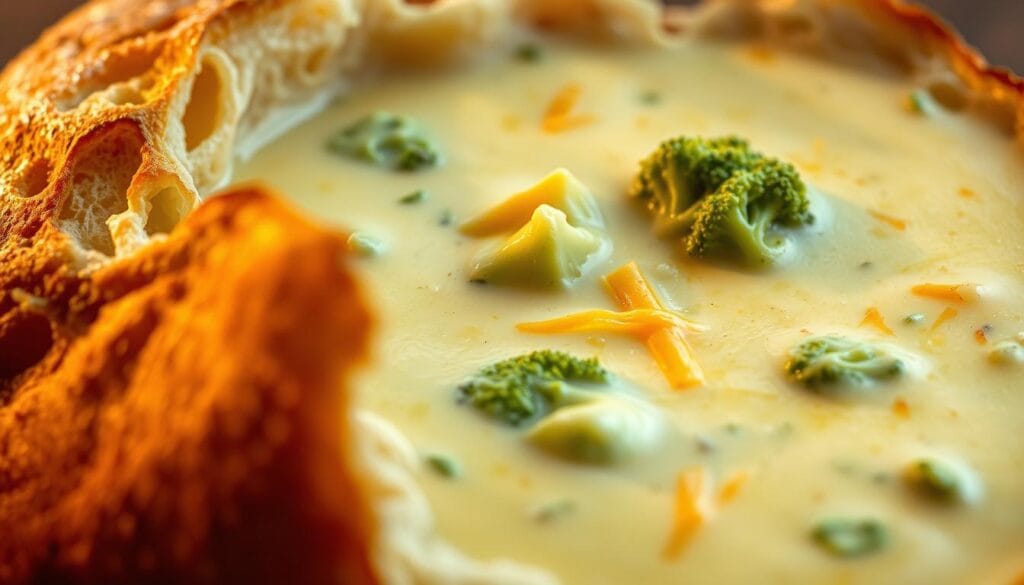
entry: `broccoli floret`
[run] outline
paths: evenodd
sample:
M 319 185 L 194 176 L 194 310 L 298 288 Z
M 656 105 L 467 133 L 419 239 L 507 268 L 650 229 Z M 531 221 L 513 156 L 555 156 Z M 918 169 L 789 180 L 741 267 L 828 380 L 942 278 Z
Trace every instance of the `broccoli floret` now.
M 559 458 L 584 463 L 601 465 L 612 464 L 653 449 L 661 439 L 663 428 L 657 411 L 650 405 L 631 397 L 614 393 L 600 393 L 588 392 L 589 396 L 581 396 L 571 405 L 546 415 L 531 428 L 526 437 L 531 444 Z
M 436 166 L 440 163 L 441 157 L 439 152 L 415 121 L 410 118 L 385 112 L 377 112 L 359 120 L 335 134 L 329 141 L 327 146 L 333 152 L 386 168 L 403 171 L 414 171 Z
M 688 254 L 700 257 L 730 251 L 739 252 L 748 266 L 759 267 L 775 264 L 785 247 L 786 241 L 776 230 L 781 227 L 794 228 L 812 222 L 806 186 L 793 166 L 753 151 L 745 140 L 735 137 L 709 139 L 681 137 L 661 143 L 656 151 L 644 160 L 631 188 L 631 195 L 645 201 L 648 208 L 656 217 L 656 231 L 661 236 L 680 237 Z
M 609 246 L 601 231 L 571 226 L 564 212 L 548 205 L 540 205 L 534 212 L 529 222 L 518 231 L 501 243 L 485 248 L 476 256 L 470 275 L 472 281 L 533 288 L 567 288 L 576 280 L 582 277 L 588 266 L 593 264 L 593 259 L 605 256 Z
M 868 388 L 879 382 L 902 375 L 907 369 L 907 364 L 896 349 L 886 345 L 836 336 L 823 336 L 807 339 L 789 350 L 789 358 L 785 365 L 785 371 L 792 380 L 813 387 L 845 385 L 851 387 Z
M 510 197 L 499 205 L 460 226 L 462 233 L 476 238 L 508 233 L 507 237 L 484 248 L 474 258 L 469 278 L 474 282 L 534 288 L 568 288 L 611 253 L 612 243 L 604 228 L 604 220 L 596 200 L 587 188 L 566 169 L 557 169 L 529 188 Z
M 457 389 L 457 401 L 470 405 L 494 420 L 524 429 L 524 439 L 534 446 L 552 456 L 579 463 L 602 465 L 612 464 L 655 449 L 662 438 L 664 425 L 656 408 L 626 393 L 615 391 L 613 376 L 594 359 L 579 359 L 563 352 L 544 350 L 498 362 L 482 369 Z
M 581 359 L 559 351 L 543 350 L 501 361 L 483 368 L 474 376 L 458 387 L 458 401 L 472 406 L 488 416 L 510 425 L 517 426 L 529 420 L 537 418 L 571 401 L 572 390 L 570 386 L 574 384 L 604 385 L 610 381 L 610 375 L 599 363 L 596 358 Z

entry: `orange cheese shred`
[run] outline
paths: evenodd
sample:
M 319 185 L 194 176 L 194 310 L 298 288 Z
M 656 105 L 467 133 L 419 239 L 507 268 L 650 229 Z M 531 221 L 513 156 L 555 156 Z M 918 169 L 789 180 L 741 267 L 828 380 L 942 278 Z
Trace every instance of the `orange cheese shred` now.
M 893 401 L 892 406 L 892 413 L 899 418 L 905 419 L 909 419 L 911 415 L 911 411 L 908 403 L 903 398 L 898 398 Z
M 656 329 L 646 337 L 646 343 L 650 353 L 671 385 L 678 389 L 687 389 L 704 383 L 704 375 L 686 339 L 682 327 Z M 611 295 L 618 306 L 624 311 L 639 309 L 663 309 L 661 303 L 653 289 L 641 272 L 635 262 L 630 262 L 605 276 L 605 282 Z
M 913 294 L 931 299 L 954 303 L 963 304 L 969 303 L 978 300 L 980 296 L 978 286 L 973 284 L 941 284 L 927 283 L 914 286 L 910 289 Z
M 749 479 L 750 475 L 749 471 L 740 471 L 731 476 L 722 486 L 719 490 L 717 498 L 719 503 L 723 505 L 732 502 L 739 494 L 743 487 Z
M 988 340 L 987 336 L 983 328 L 978 328 L 980 329 L 975 330 L 974 335 L 975 340 L 979 345 L 983 345 L 987 344 Z
M 869 307 L 866 312 L 863 319 L 860 324 L 860 326 L 869 325 L 890 336 L 894 336 L 894 331 L 886 325 L 884 318 L 880 312 L 876 307 Z
M 893 216 L 872 210 L 868 212 L 876 219 L 899 231 L 905 231 L 908 225 L 907 221 Z
M 518 330 L 523 332 L 544 334 L 604 332 L 644 336 L 648 336 L 661 329 L 674 327 L 690 331 L 703 331 L 705 328 L 670 311 L 662 309 L 636 309 L 620 312 L 596 309 L 543 321 L 521 323 L 516 326 Z
M 701 467 L 681 473 L 678 477 L 674 499 L 674 508 L 672 529 L 661 555 L 666 560 L 673 560 L 678 559 L 699 529 L 709 520 L 712 513 L 712 508 L 707 496 L 709 482 L 706 471 Z
M 562 87 L 549 103 L 542 120 L 542 129 L 549 133 L 558 133 L 590 124 L 595 120 L 595 116 L 588 114 L 577 114 L 573 112 L 582 94 L 582 87 L 577 83 L 569 83 Z
M 954 318 L 958 315 L 957 311 L 951 307 L 946 307 L 943 311 L 937 318 L 933 324 L 930 330 L 934 332 L 937 329 L 943 324 L 948 321 Z

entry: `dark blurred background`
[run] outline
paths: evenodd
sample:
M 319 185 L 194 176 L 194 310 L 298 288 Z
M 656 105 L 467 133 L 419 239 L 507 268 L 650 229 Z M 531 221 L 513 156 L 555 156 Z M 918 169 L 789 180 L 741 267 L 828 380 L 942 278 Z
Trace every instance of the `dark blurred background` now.
M 1024 72 L 1024 32 L 1020 31 L 1024 23 L 1024 0 L 919 0 L 924 4 L 931 7 L 955 24 L 971 44 L 981 48 L 982 52 L 993 63 L 1009 67 L 1018 72 Z M 5 63 L 23 47 L 32 41 L 44 27 L 81 2 L 81 0 L 0 0 L 0 63 Z

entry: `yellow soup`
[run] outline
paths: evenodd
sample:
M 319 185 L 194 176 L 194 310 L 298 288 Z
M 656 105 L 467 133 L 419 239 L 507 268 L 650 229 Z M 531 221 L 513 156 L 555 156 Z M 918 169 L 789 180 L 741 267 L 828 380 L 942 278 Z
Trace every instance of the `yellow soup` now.
M 381 75 L 268 146 L 238 168 L 237 179 L 267 182 L 326 224 L 376 237 L 383 253 L 356 262 L 379 321 L 372 364 L 359 379 L 358 403 L 396 425 L 424 457 L 442 455 L 458 464 L 455 478 L 424 464 L 420 483 L 432 505 L 441 537 L 479 558 L 507 558 L 544 568 L 566 584 L 687 583 L 982 583 L 1024 554 L 1023 365 L 990 361 L 992 348 L 1024 331 L 1024 167 L 1010 137 L 931 102 L 922 114 L 906 104 L 915 87 L 895 75 L 745 47 L 691 41 L 672 48 L 613 48 L 544 39 L 538 60 L 516 58 L 514 48 L 431 74 Z M 768 271 L 690 257 L 668 238 L 654 236 L 650 214 L 626 195 L 640 160 L 668 137 L 729 135 L 747 137 L 755 149 L 794 164 L 810 187 L 815 223 L 793 233 L 788 261 Z M 456 400 L 456 387 L 483 365 L 541 348 L 597 358 L 643 402 L 654 407 L 665 425 L 656 447 L 613 465 L 591 465 L 558 459 L 523 440 L 523 431 L 496 423 Z M 474 259 L 488 242 L 461 234 L 458 227 L 559 168 L 569 170 L 596 197 L 612 249 L 569 287 L 543 290 L 469 282 Z M 611 333 L 543 335 L 518 331 L 515 325 L 595 309 L 618 310 L 602 283 L 602 275 L 634 260 L 670 310 L 707 328 L 686 335 L 707 382 L 682 392 L 668 384 L 641 338 Z M 791 345 L 824 333 L 884 341 L 914 356 L 915 374 L 867 390 L 832 396 L 787 380 L 783 365 Z M 399 173 L 338 156 L 324 146 L 338 130 L 379 109 L 416 118 L 444 152 L 436 169 Z M 928 457 L 952 461 L 969 471 L 971 497 L 955 504 L 921 496 L 908 479 L 908 468 Z M 885 546 L 855 559 L 837 555 L 813 535 L 833 518 L 872 519 L 886 529 Z M 702 518 L 685 542 L 677 542 L 680 477 L 704 478 Z M 566 127 L 545 129 L 545 113 L 565 88 L 577 92 Z M 955 291 L 912 287 L 926 284 L 971 285 Z M 419 189 L 423 199 L 403 204 L 399 199 Z

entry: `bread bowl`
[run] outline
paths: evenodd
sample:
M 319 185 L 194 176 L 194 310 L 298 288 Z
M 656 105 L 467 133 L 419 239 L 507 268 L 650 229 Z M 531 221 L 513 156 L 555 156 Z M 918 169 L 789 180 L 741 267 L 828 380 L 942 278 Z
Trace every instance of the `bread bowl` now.
M 1020 80 L 993 69 L 925 11 L 894 1 L 717 2 L 693 10 L 662 13 L 646 3 L 454 1 L 422 6 L 395 2 L 91 2 L 53 28 L 3 72 L 0 375 L 4 376 L 0 451 L 0 581 L 25 582 L 735 582 L 761 575 L 782 582 L 1009 582 L 1022 571 L 1022 520 L 1004 512 L 1024 493 L 1020 482 L 1006 476 L 1022 453 L 1012 440 L 1018 369 L 986 374 L 991 395 L 975 404 L 943 390 L 931 401 L 926 392 L 944 380 L 964 389 L 973 372 L 988 371 L 970 334 L 991 318 L 993 343 L 1021 329 L 1018 220 Z M 741 132 L 773 155 L 791 160 L 832 205 L 808 236 L 824 238 L 841 219 L 887 244 L 860 271 L 858 295 L 828 303 L 809 291 L 818 281 L 837 283 L 850 254 L 822 256 L 781 307 L 752 305 L 750 325 L 730 335 L 765 341 L 744 346 L 743 376 L 714 365 L 734 323 L 713 309 L 707 298 L 742 311 L 743 292 L 772 277 L 675 257 L 623 195 L 638 160 L 659 141 L 680 133 Z M 748 418 L 738 422 L 762 444 L 791 427 L 803 434 L 795 447 L 716 468 L 715 481 L 723 484 L 739 470 L 751 475 L 736 501 L 675 558 L 665 559 L 678 461 L 639 482 L 633 473 L 550 460 L 449 400 L 459 380 L 490 360 L 534 347 L 596 355 L 668 411 L 697 411 L 684 435 L 704 447 L 734 407 Z M 477 289 L 467 282 L 471 238 L 440 230 L 438 204 L 448 204 L 459 223 L 564 165 L 598 196 L 616 250 L 567 294 Z M 840 475 L 889 473 L 919 448 L 953 449 L 986 479 L 986 499 L 973 510 L 937 512 L 900 493 L 899 481 L 864 498 L 903 523 L 890 553 L 854 563 L 823 556 L 802 531 L 816 513 L 832 513 L 821 490 L 834 448 L 851 446 L 835 435 L 866 427 L 875 438 Z M 633 339 L 537 338 L 513 328 L 517 321 L 548 318 L 608 303 L 595 279 L 620 263 L 641 255 L 640 265 L 668 297 L 711 329 L 691 342 L 708 372 L 705 387 L 676 394 Z M 776 362 L 801 327 L 854 329 L 875 304 L 900 342 L 932 362 L 922 381 L 860 402 L 816 398 L 776 377 Z M 462 179 L 443 174 L 393 175 L 332 158 L 322 145 L 338 127 L 391 102 L 427 121 L 444 146 L 445 169 L 461 169 Z M 552 136 L 539 127 L 545 104 L 565 81 L 577 81 L 603 121 Z M 379 261 L 339 260 L 346 237 L 312 223 L 278 201 L 290 195 L 325 223 L 350 229 L 375 227 L 391 239 L 392 251 Z M 915 230 L 942 214 L 907 217 L 907 207 L 879 193 L 897 187 L 922 187 L 952 196 L 959 217 L 943 232 Z M 941 248 L 939 235 L 956 229 L 992 229 L 1004 249 L 992 267 L 982 242 L 964 243 L 945 271 L 918 250 Z M 346 194 L 384 192 L 389 214 L 394 198 L 426 185 L 430 203 L 402 216 L 403 231 L 374 224 L 370 204 Z M 368 390 L 456 354 L 453 366 L 439 375 L 425 408 L 400 393 Z M 907 294 L 920 276 L 987 286 L 983 304 L 948 301 L 945 304 Z M 538 528 L 528 509 L 594 484 L 600 496 L 579 503 L 571 521 Z M 433 448 L 456 454 L 467 470 L 462 483 L 437 481 L 417 458 Z M 648 90 L 625 73 L 649 62 L 665 103 L 650 110 L 624 103 Z M 705 94 L 667 79 L 654 51 L 686 62 L 709 87 Z M 823 101 L 793 83 L 811 76 L 873 106 L 866 116 L 855 109 L 856 100 Z M 903 97 L 919 87 L 940 111 L 937 123 L 904 111 Z M 548 60 L 533 68 L 504 57 L 525 39 L 542 43 Z M 403 335 L 434 339 L 419 356 L 396 360 L 388 351 Z M 852 120 L 828 129 L 851 143 L 837 148 L 830 136 L 817 145 L 804 120 Z M 429 307 L 434 312 L 460 310 L 450 324 L 413 329 L 415 316 Z M 424 293 L 396 299 L 382 281 L 421 278 Z M 522 81 L 526 97 L 510 105 L 494 96 L 502 80 Z M 934 180 L 901 182 L 881 172 L 892 160 Z M 879 120 L 899 131 L 890 144 L 858 131 Z M 786 530 L 764 534 L 742 530 L 742 522 L 791 521 Z M 952 151 L 933 169 L 919 154 L 928 144 Z M 927 312 L 927 327 L 899 329 L 901 313 Z M 477 156 L 485 146 L 520 162 L 494 166 Z M 957 333 L 930 327 L 951 302 Z M 597 158 L 586 146 L 609 143 L 602 125 L 617 124 L 614 145 Z M 282 187 L 231 187 L 226 195 L 208 196 L 241 177 Z M 425 250 L 396 236 L 441 233 Z M 935 363 L 961 354 L 964 372 L 949 375 Z M 431 89 L 418 107 L 402 101 L 417 87 Z M 801 322 L 787 314 L 812 303 L 818 314 Z M 871 209 L 835 209 L 859 196 L 871 201 Z M 739 89 L 763 75 L 756 100 Z M 378 410 L 412 440 L 361 409 Z M 868 487 L 836 488 L 857 500 Z M 452 420 L 461 440 L 435 426 Z M 356 363 L 382 364 L 355 378 Z M 791 492 L 774 516 L 774 494 Z M 493 305 L 506 312 L 484 327 Z M 796 466 L 806 460 L 822 467 L 805 473 Z M 455 118 L 452 125 L 438 124 L 438 111 Z M 346 387 L 360 387 L 358 409 Z M 807 437 L 828 439 L 823 453 Z

